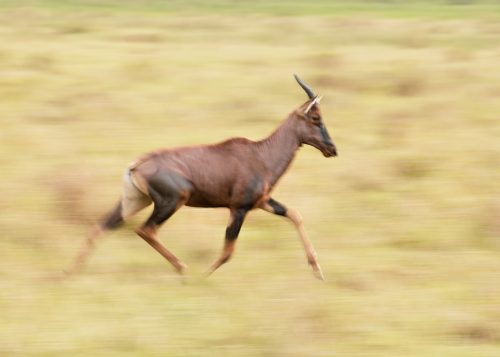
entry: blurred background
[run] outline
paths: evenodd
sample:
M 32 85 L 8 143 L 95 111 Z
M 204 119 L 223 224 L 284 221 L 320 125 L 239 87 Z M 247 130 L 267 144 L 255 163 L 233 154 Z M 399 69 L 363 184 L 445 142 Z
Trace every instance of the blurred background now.
M 0 8 L 0 356 L 500 356 L 500 140 L 500 3 L 496 1 L 330 1 L 324 0 L 246 1 L 164 1 L 2 0 Z M 291 77 L 296 72 L 323 96 L 323 116 L 341 156 L 327 160 L 313 147 L 303 147 L 273 197 L 301 212 L 328 282 L 314 280 L 293 226 L 281 218 L 258 211 L 251 213 L 240 234 L 235 257 L 206 281 L 200 276 L 219 254 L 228 217 L 227 210 L 182 208 L 159 232 L 164 243 L 191 267 L 188 277 L 182 282 L 163 258 L 133 233 L 148 211 L 103 239 L 84 272 L 71 279 L 59 279 L 62 270 L 70 265 L 92 223 L 108 211 L 120 195 L 122 173 L 129 162 L 141 154 L 160 147 L 218 142 L 234 135 L 261 140 L 307 97 Z

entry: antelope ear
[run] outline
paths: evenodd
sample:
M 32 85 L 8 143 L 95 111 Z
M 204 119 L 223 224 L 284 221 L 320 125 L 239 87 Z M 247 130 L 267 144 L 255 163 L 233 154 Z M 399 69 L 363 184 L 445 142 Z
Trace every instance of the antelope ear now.
M 311 109 L 314 105 L 319 104 L 322 98 L 322 96 L 315 96 L 314 98 L 305 110 L 304 113 L 305 114 L 307 114 Z

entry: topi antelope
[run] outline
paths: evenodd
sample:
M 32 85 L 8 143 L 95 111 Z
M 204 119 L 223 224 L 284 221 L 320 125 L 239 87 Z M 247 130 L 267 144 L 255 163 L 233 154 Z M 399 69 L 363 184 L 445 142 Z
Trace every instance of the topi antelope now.
M 96 239 L 106 231 L 116 228 L 133 215 L 153 203 L 154 207 L 152 214 L 136 232 L 141 237 L 173 265 L 178 273 L 183 274 L 187 266 L 165 247 L 157 237 L 157 229 L 183 205 L 194 207 L 227 207 L 230 211 L 230 220 L 226 229 L 224 246 L 220 256 L 209 269 L 206 274 L 210 274 L 229 260 L 235 248 L 235 243 L 247 213 L 254 208 L 260 208 L 271 213 L 286 217 L 291 220 L 297 229 L 308 260 L 317 279 L 324 279 L 315 251 L 304 230 L 300 214 L 271 198 L 272 189 L 291 163 L 297 151 L 302 144 L 311 145 L 320 150 L 325 157 L 337 156 L 337 151 L 322 120 L 319 104 L 321 97 L 314 94 L 313 90 L 295 75 L 295 79 L 307 94 L 309 99 L 303 104 L 292 112 L 270 136 L 260 141 L 253 141 L 243 138 L 233 138 L 217 144 L 158 150 L 144 155 L 130 165 L 124 176 L 122 196 L 115 208 L 87 238 L 85 246 L 79 253 L 72 268 L 68 272 L 79 271 L 95 245 Z

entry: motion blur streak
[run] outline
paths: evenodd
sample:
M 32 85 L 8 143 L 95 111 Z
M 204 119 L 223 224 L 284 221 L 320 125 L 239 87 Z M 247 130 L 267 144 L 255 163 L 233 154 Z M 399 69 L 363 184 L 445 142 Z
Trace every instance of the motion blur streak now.
M 493 1 L 237 1 L 158 1 L 8 0 L 0 2 L 0 276 L 0 355 L 11 356 L 401 356 L 500 356 L 500 172 L 497 161 L 500 156 L 500 5 Z M 101 216 L 120 193 L 121 176 L 130 159 L 157 148 L 217 142 L 235 135 L 257 140 L 267 136 L 304 97 L 290 75 L 297 73 L 321 93 L 323 118 L 341 154 L 335 160 L 326 160 L 313 148 L 304 146 L 272 197 L 300 211 L 328 281 L 322 283 L 310 278 L 294 228 L 286 220 L 258 211 L 250 213 L 239 237 L 235 259 L 206 281 L 200 275 L 219 253 L 228 211 L 185 208 L 172 217 L 159 233 L 163 242 L 191 267 L 183 285 L 162 259 L 129 229 L 117 231 L 102 242 L 87 270 L 71 279 L 58 280 L 60 271 L 72 261 L 88 228 Z M 128 224 L 136 228 L 148 216 L 146 212 Z

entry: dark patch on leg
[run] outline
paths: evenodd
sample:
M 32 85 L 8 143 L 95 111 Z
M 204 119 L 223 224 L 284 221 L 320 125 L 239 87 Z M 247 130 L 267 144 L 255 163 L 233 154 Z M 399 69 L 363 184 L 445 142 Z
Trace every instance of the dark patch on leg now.
M 106 229 L 113 229 L 119 227 L 124 221 L 122 215 L 122 206 L 120 201 L 116 206 L 108 215 L 103 221 L 101 224 L 102 227 Z
M 233 220 L 230 225 L 226 228 L 226 232 L 225 239 L 229 241 L 233 241 L 237 239 L 238 236 L 242 226 L 247 210 L 243 209 L 237 209 L 233 214 Z
M 182 194 L 188 192 L 192 187 L 190 183 L 184 178 L 178 174 L 170 171 L 159 171 L 148 180 L 148 192 L 154 203 L 154 208 L 152 214 L 145 224 L 145 226 L 151 227 L 161 225 L 166 220 L 172 216 L 178 208 L 178 204 L 181 198 Z
M 192 184 L 186 179 L 182 176 L 175 172 L 168 170 L 163 170 L 156 173 L 148 179 L 148 185 L 160 194 L 164 194 L 166 195 L 174 193 L 179 193 L 185 191 L 190 191 L 192 188 Z
M 209 275 L 230 259 L 233 253 L 238 235 L 242 226 L 243 222 L 248 210 L 241 208 L 236 209 L 231 209 L 231 221 L 226 230 L 225 242 L 223 251 L 221 255 L 208 270 L 207 275 Z
M 264 189 L 264 182 L 261 176 L 257 174 L 251 180 L 245 190 L 243 201 L 241 207 L 247 209 L 245 210 L 250 210 L 254 205 L 257 200 L 261 197 Z
M 282 216 L 286 216 L 287 208 L 284 206 L 278 202 L 271 198 L 270 198 L 267 203 L 273 208 L 274 214 Z
M 149 189 L 149 193 L 154 203 L 154 208 L 152 213 L 144 225 L 146 227 L 156 227 L 162 224 L 166 220 L 171 217 L 176 210 L 177 206 L 178 199 L 178 195 L 172 193 L 167 195 L 163 195 L 157 192 L 157 191 L 150 187 Z

